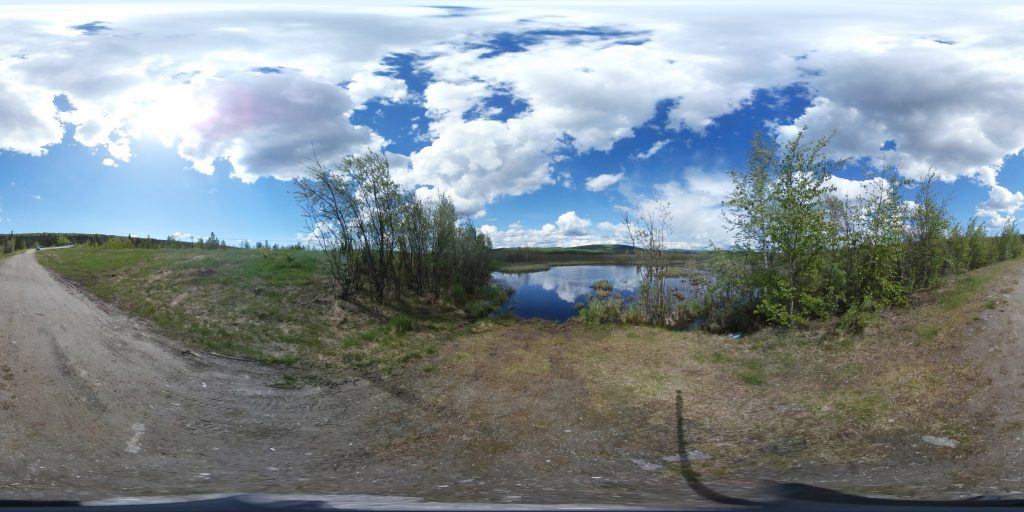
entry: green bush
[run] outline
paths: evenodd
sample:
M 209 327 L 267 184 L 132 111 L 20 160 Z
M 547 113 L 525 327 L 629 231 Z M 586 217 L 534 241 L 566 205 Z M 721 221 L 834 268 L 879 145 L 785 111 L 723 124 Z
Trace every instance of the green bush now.
M 468 303 L 465 307 L 466 315 L 471 319 L 477 319 L 486 317 L 498 309 L 500 304 L 496 305 L 494 302 L 486 300 L 475 300 Z
M 852 306 L 840 317 L 839 328 L 844 331 L 853 334 L 859 334 L 863 332 L 867 326 L 871 324 L 877 317 L 877 305 L 866 299 L 864 303 Z
M 404 314 L 398 314 L 389 320 L 389 327 L 396 333 L 404 333 L 412 331 L 416 328 L 416 321 Z
M 454 284 L 448 291 L 448 301 L 458 307 L 463 307 L 469 299 L 469 297 L 465 289 L 459 284 Z

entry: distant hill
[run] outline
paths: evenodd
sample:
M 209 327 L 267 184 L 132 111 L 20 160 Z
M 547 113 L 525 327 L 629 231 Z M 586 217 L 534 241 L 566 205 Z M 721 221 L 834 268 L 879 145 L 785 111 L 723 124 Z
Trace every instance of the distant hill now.
M 553 253 L 578 254 L 630 254 L 634 252 L 634 247 L 629 245 L 613 244 L 594 244 L 569 247 L 514 247 L 495 249 L 495 251 L 516 252 Z
M 586 254 L 633 254 L 635 250 L 635 246 L 620 244 L 593 244 L 568 247 L 510 247 L 494 249 L 496 253 L 514 253 L 523 252 L 535 253 Z M 678 253 L 697 253 L 708 252 L 703 250 L 677 249 L 670 249 L 669 252 Z
M 593 244 L 591 245 L 585 245 L 566 248 L 563 250 L 572 251 L 576 251 L 586 253 L 602 253 L 625 254 L 632 254 L 635 249 L 633 246 L 620 244 Z

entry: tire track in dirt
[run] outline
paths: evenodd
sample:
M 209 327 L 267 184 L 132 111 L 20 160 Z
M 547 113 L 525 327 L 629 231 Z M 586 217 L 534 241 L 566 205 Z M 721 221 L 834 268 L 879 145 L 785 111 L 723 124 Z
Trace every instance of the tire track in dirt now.
M 988 292 L 989 303 L 972 324 L 963 328 L 960 336 L 965 358 L 978 364 L 982 378 L 988 383 L 966 406 L 983 428 L 979 441 L 985 448 L 968 460 L 971 475 L 987 483 L 987 489 L 991 494 L 1024 496 L 1024 266 L 1018 265 L 1001 277 Z
M 382 442 L 375 424 L 379 409 L 401 411 L 409 406 L 370 385 L 353 385 L 282 390 L 272 386 L 281 379 L 277 369 L 186 351 L 181 346 L 152 332 L 147 326 L 60 283 L 36 263 L 34 253 L 22 253 L 0 264 L 0 323 L 5 329 L 0 341 L 0 384 L 0 497 L 74 498 L 167 493 L 286 491 L 335 492 L 344 489 L 371 491 L 384 485 L 366 485 L 363 478 L 351 478 L 352 465 L 340 464 L 336 471 L 324 471 L 324 465 L 309 464 L 325 447 Z M 364 460 L 370 475 L 399 470 L 387 461 Z

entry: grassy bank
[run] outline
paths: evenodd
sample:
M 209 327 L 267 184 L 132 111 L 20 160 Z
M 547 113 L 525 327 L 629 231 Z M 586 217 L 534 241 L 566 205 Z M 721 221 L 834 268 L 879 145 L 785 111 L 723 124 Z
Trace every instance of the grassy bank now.
M 0 252 L 0 262 L 22 251 L 17 251 L 15 252 L 6 253 L 4 252 Z
M 689 443 L 714 458 L 697 465 L 708 475 L 777 474 L 782 468 L 849 465 L 887 467 L 957 459 L 980 448 L 978 431 L 985 428 L 985 418 L 972 417 L 964 405 L 985 383 L 973 361 L 963 359 L 961 333 L 978 325 L 980 315 L 999 301 L 999 277 L 1019 267 L 1021 262 L 1005 262 L 967 274 L 934 292 L 916 297 L 915 307 L 885 313 L 871 321 L 863 334 L 846 334 L 834 322 L 814 324 L 804 330 L 767 330 L 737 339 L 700 332 L 676 332 L 642 326 L 555 324 L 543 322 L 479 323 L 472 333 L 441 349 L 437 374 L 429 386 L 431 400 L 485 423 L 483 429 L 511 446 L 560 437 L 562 432 L 606 432 L 592 441 L 608 451 L 655 462 L 674 451 L 674 390 L 682 390 Z M 922 435 L 945 436 L 960 442 L 956 451 L 920 445 Z M 628 439 L 613 437 L 613 432 L 629 432 Z
M 38 261 L 98 296 L 130 313 L 152 321 L 170 335 L 183 340 L 200 350 L 265 362 L 315 368 L 365 368 L 389 372 L 406 363 L 422 359 L 434 353 L 444 334 L 462 323 L 465 315 L 455 307 L 413 302 L 384 307 L 369 303 L 337 301 L 321 269 L 320 253 L 309 251 L 230 250 L 130 250 L 79 247 L 38 253 Z

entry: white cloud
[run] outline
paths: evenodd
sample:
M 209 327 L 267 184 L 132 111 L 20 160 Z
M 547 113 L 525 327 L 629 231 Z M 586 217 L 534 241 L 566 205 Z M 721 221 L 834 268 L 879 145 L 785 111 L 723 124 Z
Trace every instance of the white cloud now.
M 671 215 L 669 228 L 671 232 L 670 243 L 671 248 L 690 249 L 705 249 L 712 243 L 720 246 L 729 245 L 731 238 L 722 218 L 721 203 L 732 189 L 731 180 L 726 174 L 706 172 L 698 169 L 687 169 L 681 181 L 672 181 L 655 185 L 652 193 L 643 195 L 629 193 L 630 206 L 617 209 L 634 217 L 638 213 L 652 212 L 659 204 L 669 203 Z M 560 215 L 554 223 L 547 223 L 536 229 L 527 228 L 518 223 L 513 223 L 503 231 L 492 225 L 481 226 L 491 237 L 496 247 L 573 246 L 592 244 L 630 244 L 630 238 L 626 224 L 601 221 L 595 224 L 590 219 L 579 217 L 575 211 L 569 211 Z
M 490 236 L 495 247 L 565 247 L 595 244 L 627 243 L 628 239 L 623 226 L 604 222 L 599 223 L 594 230 L 591 219 L 579 217 L 575 211 L 568 211 L 558 216 L 554 223 L 546 223 L 538 229 L 526 228 L 517 222 L 510 224 L 504 231 L 489 223 L 480 227 L 481 231 Z
M 585 234 L 592 222 L 588 219 L 580 218 L 575 211 L 568 211 L 558 217 L 555 224 L 562 233 L 571 236 L 576 236 Z
M 407 185 L 428 185 L 448 194 L 459 209 L 465 211 L 474 211 L 505 195 L 517 195 L 535 191 L 544 185 L 554 183 L 550 173 L 547 153 L 555 149 L 551 141 L 537 134 L 529 124 L 517 119 L 506 122 L 484 119 L 449 125 L 432 144 L 412 154 L 412 166 L 408 173 L 396 175 L 396 180 Z
M 0 150 L 9 150 L 37 156 L 44 154 L 46 146 L 59 143 L 63 134 L 63 128 L 60 123 L 57 110 L 53 103 L 52 96 L 46 90 L 35 87 L 6 83 L 0 77 Z
M 104 158 L 101 163 L 105 166 L 112 167 L 117 167 L 117 164 L 114 159 L 110 158 Z
M 431 117 L 439 121 L 450 120 L 456 121 L 462 118 L 463 114 L 470 110 L 486 97 L 489 96 L 487 84 L 477 81 L 467 81 L 462 83 L 442 82 L 434 82 L 427 86 L 424 92 L 424 106 Z M 439 131 L 441 124 L 435 123 L 431 126 L 435 132 Z
M 571 173 L 568 171 L 563 171 L 559 173 L 558 180 L 563 187 L 567 189 L 574 189 L 574 182 Z
M 615 174 L 602 174 L 585 179 L 585 186 L 587 190 L 594 192 L 599 192 L 613 185 L 623 179 L 624 173 L 620 172 Z
M 287 10 L 224 6 L 209 11 L 197 3 L 185 7 L 166 5 L 60 7 L 28 4 L 6 8 L 0 28 L 0 149 L 38 155 L 63 138 L 62 121 L 73 126 L 75 139 L 86 146 L 105 148 L 114 161 L 127 161 L 132 157 L 131 142 L 150 135 L 178 148 L 200 171 L 209 172 L 212 161 L 221 158 L 237 165 L 233 175 L 248 182 L 263 176 L 287 178 L 301 171 L 301 162 L 314 144 L 322 154 L 353 149 L 382 141 L 364 128 L 352 128 L 347 115 L 373 96 L 397 102 L 408 96 L 404 81 L 378 74 L 383 56 L 425 47 L 473 28 L 492 32 L 509 18 L 467 19 L 432 17 L 439 10 L 425 7 L 304 6 L 300 3 Z M 102 18 L 109 29 L 90 37 L 68 27 Z M 74 110 L 58 113 L 53 97 L 64 94 Z
M 636 158 L 641 159 L 648 159 L 654 155 L 658 152 L 670 141 L 666 139 L 657 141 L 646 151 L 637 155 Z
M 855 201 L 860 200 L 882 191 L 888 190 L 889 183 L 881 177 L 876 177 L 865 180 L 851 180 L 836 176 L 832 176 L 826 181 L 826 185 L 834 187 L 833 195 L 840 199 Z
M 352 109 L 352 102 L 340 88 L 296 73 L 285 72 L 277 74 L 240 73 L 208 81 L 196 90 L 197 95 L 210 99 L 212 107 L 209 117 L 191 125 L 181 137 L 177 153 L 191 162 L 195 170 L 212 175 L 215 160 L 224 159 L 232 164 L 231 176 L 250 184 L 260 177 L 290 179 L 304 174 L 306 160 L 315 154 L 328 163 L 342 154 L 363 151 L 366 147 L 377 148 L 384 142 L 367 128 L 349 124 L 347 113 Z
M 1013 219 L 1013 214 L 1020 209 L 1024 202 L 1024 193 L 1020 192 L 1011 192 L 1006 188 L 999 185 L 994 185 L 989 192 L 989 199 L 978 206 L 977 211 L 977 216 L 988 219 L 990 226 L 998 228 L 1003 226 L 1007 222 Z
M 551 163 L 564 153 L 604 152 L 652 119 L 659 104 L 667 108 L 667 122 L 657 129 L 700 131 L 750 100 L 753 90 L 806 82 L 814 101 L 791 125 L 778 127 L 783 138 L 806 123 L 814 136 L 840 129 L 832 147 L 836 154 L 880 158 L 879 146 L 888 139 L 898 144 L 887 156 L 902 160 L 905 175 L 918 178 L 931 167 L 948 180 L 966 176 L 994 189 L 1004 159 L 1024 149 L 1024 42 L 1019 30 L 1024 11 L 1012 6 L 977 7 L 967 4 L 940 9 L 867 2 L 840 9 L 724 2 L 712 9 L 701 3 L 602 5 L 580 9 L 578 4 L 530 5 L 497 2 L 466 16 L 433 16 L 439 9 L 415 6 L 305 6 L 299 1 L 286 10 L 261 10 L 239 4 L 179 7 L 151 4 L 98 6 L 25 4 L 6 8 L 0 27 L 0 149 L 38 155 L 61 140 L 64 121 L 74 127 L 74 139 L 87 146 L 104 148 L 115 163 L 131 159 L 133 141 L 151 135 L 174 147 L 200 171 L 210 172 L 219 158 L 233 165 L 232 175 L 247 182 L 266 176 L 289 178 L 302 172 L 301 162 L 314 148 L 327 158 L 384 142 L 376 133 L 350 125 L 348 115 L 373 96 L 393 101 L 423 101 L 429 117 L 428 144 L 395 173 L 407 185 L 449 194 L 463 212 L 479 211 L 499 197 L 526 194 L 556 182 Z M 412 98 L 402 81 L 379 75 L 385 55 L 415 51 L 434 81 L 421 98 Z M 532 37 L 524 51 L 495 54 L 485 43 L 495 33 L 606 26 L 613 36 Z M 495 95 L 512 96 L 527 108 L 510 119 L 498 115 L 486 99 Z M 97 19 L 106 20 L 110 30 L 90 37 L 67 27 Z M 58 114 L 52 98 L 64 93 L 76 110 Z M 702 186 L 691 176 L 678 189 L 696 195 Z M 659 141 L 636 158 L 652 155 L 664 145 Z
M 371 71 L 356 73 L 346 88 L 351 99 L 356 105 L 361 105 L 373 98 L 381 98 L 391 102 L 400 101 L 406 97 L 408 93 L 405 82 L 395 78 L 381 75 Z
M 579 153 L 609 150 L 615 142 L 634 135 L 634 129 L 653 117 L 658 101 L 673 100 L 669 116 L 669 128 L 702 131 L 716 117 L 735 110 L 755 89 L 753 77 L 762 77 L 764 86 L 780 85 L 796 77 L 796 70 L 780 66 L 787 58 L 766 58 L 740 67 L 697 53 L 686 53 L 659 40 L 656 32 L 646 44 L 613 44 L 601 37 L 552 38 L 529 47 L 529 51 L 487 55 L 488 49 L 468 49 L 461 45 L 442 46 L 440 53 L 423 65 L 437 80 L 426 92 L 433 144 L 413 154 L 413 174 L 406 181 L 437 187 L 451 194 L 461 208 L 474 209 L 505 195 L 522 195 L 554 182 L 550 165 L 559 149 L 571 149 Z M 462 115 L 481 108 L 484 100 L 493 95 L 513 95 L 529 107 L 515 117 L 502 121 Z
M 632 203 L 628 213 L 634 215 L 654 212 L 659 205 L 668 203 L 671 215 L 669 222 L 671 247 L 685 249 L 706 249 L 711 243 L 721 247 L 731 243 L 731 237 L 722 217 L 722 202 L 732 190 L 731 177 L 722 173 L 712 173 L 694 168 L 684 171 L 682 180 L 665 182 L 654 186 L 652 193 L 631 196 Z
M 32 197 L 36 200 L 41 200 L 42 198 L 42 196 L 40 195 L 32 195 Z
M 791 124 L 779 128 L 780 138 L 785 139 L 793 135 L 799 127 L 807 126 L 813 138 L 838 130 L 829 149 L 836 156 L 870 157 L 878 164 L 884 158 L 899 161 L 904 176 L 921 179 L 930 171 L 936 171 L 945 182 L 968 176 L 992 187 L 1004 158 L 1024 150 L 1024 129 L 1019 120 L 1024 108 L 1024 54 L 1019 45 L 996 48 L 982 39 L 963 41 L 954 45 L 921 43 L 917 38 L 897 37 L 881 49 L 871 47 L 816 53 L 807 58 L 807 66 L 823 70 L 819 75 L 808 77 L 808 82 L 815 96 L 811 106 Z M 896 142 L 896 150 L 882 153 L 877 148 L 888 139 Z

